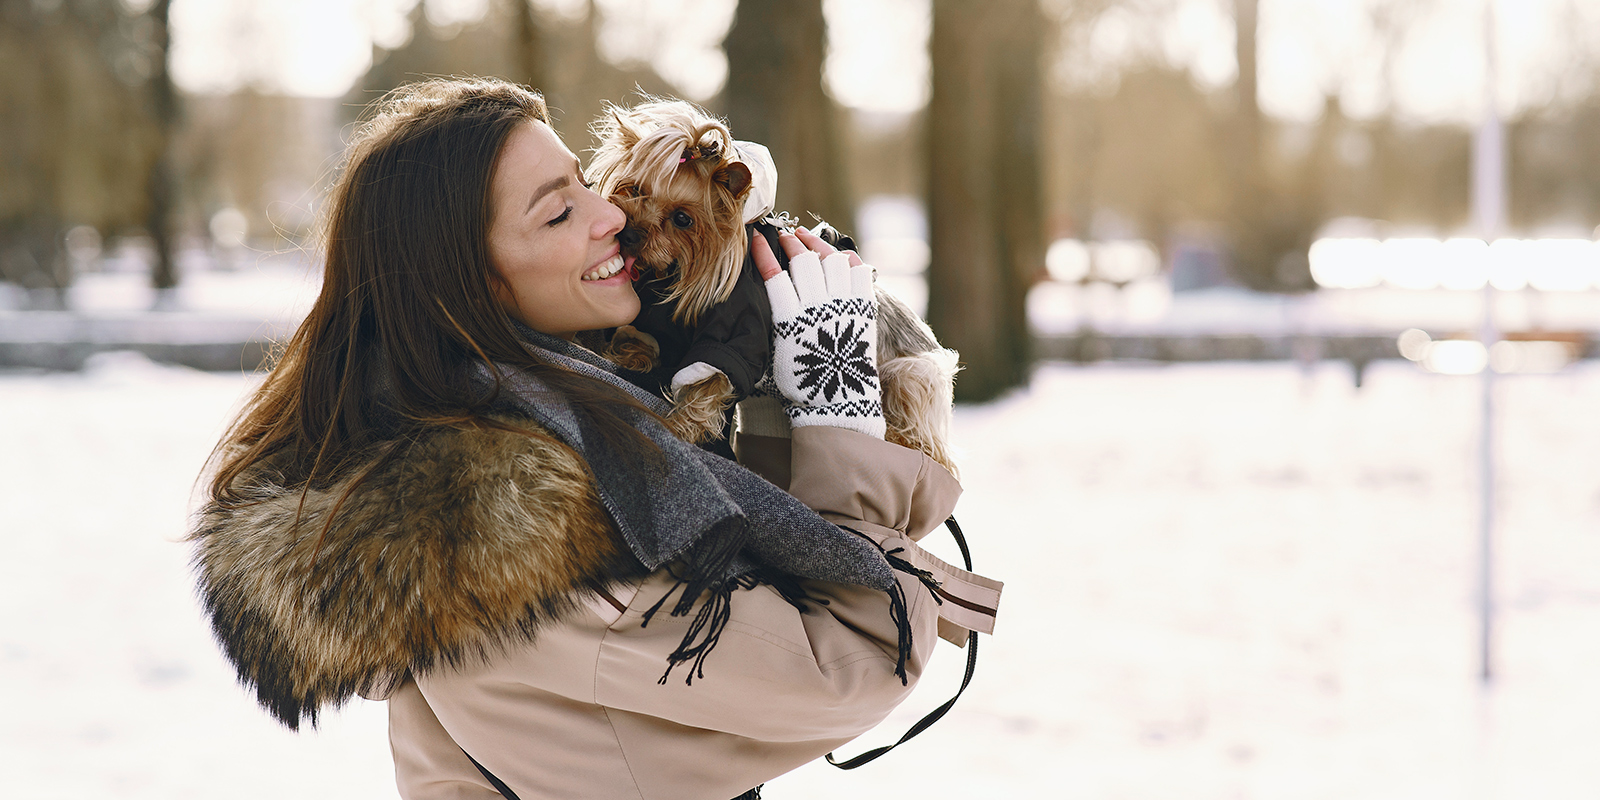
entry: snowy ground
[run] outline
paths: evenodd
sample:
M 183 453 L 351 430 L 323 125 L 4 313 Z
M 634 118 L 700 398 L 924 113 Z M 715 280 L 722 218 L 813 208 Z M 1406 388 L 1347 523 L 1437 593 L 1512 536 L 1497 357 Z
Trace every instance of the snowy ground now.
M 1029 392 L 957 415 L 968 492 L 959 509 L 981 571 L 1008 581 L 998 636 L 985 640 L 976 683 L 946 720 L 884 760 L 848 774 L 817 763 L 768 785 L 768 798 L 1335 798 L 1595 798 L 1600 785 L 1600 461 L 1600 366 L 1504 381 L 1500 684 L 1487 696 L 1473 682 L 1472 574 L 1476 381 L 1428 375 L 1396 362 L 1373 366 L 1359 392 L 1339 364 L 1306 376 L 1290 365 L 1041 367 Z M 320 732 L 295 736 L 277 728 L 232 681 L 193 603 L 181 536 L 194 475 L 248 379 L 162 367 L 113 353 L 80 374 L 0 373 L 0 768 L 7 796 L 38 798 L 393 798 L 382 706 L 360 702 L 329 718 Z M 957 686 L 963 657 L 950 647 L 909 705 L 845 753 L 890 741 Z
M 1483 316 L 1482 291 L 1412 290 L 1385 287 L 1347 290 L 1326 289 L 1300 296 L 1258 293 L 1238 288 L 1221 287 L 1173 293 L 1164 278 L 1136 282 L 1120 290 L 1108 284 L 1077 285 L 1046 282 L 1033 287 L 1028 298 L 1029 322 L 1037 334 L 1071 334 L 1086 326 L 1103 333 L 1131 335 L 1246 334 L 1263 335 L 1394 333 L 1415 326 L 1435 333 L 1476 332 Z M 1600 325 L 1600 291 L 1545 292 L 1528 289 L 1497 292 L 1495 320 L 1502 331 L 1567 330 L 1594 332 Z

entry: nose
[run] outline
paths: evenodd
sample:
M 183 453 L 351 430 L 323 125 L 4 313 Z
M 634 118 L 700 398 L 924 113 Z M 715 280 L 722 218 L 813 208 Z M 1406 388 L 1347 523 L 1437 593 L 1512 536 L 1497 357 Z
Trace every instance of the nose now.
M 591 192 L 592 196 L 599 202 L 599 212 L 594 219 L 595 224 L 591 229 L 591 236 L 597 240 L 603 240 L 619 233 L 627 225 L 627 218 L 622 209 L 613 203 Z
M 630 226 L 625 226 L 616 236 L 618 242 L 624 250 L 630 251 L 634 251 L 643 243 L 644 237 L 643 231 L 638 228 Z

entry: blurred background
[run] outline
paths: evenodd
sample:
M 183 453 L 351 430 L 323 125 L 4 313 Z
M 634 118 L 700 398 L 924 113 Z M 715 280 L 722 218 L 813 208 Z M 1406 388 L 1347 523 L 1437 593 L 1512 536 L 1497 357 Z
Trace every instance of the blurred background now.
M 1231 798 L 1594 797 L 1600 790 L 1600 573 L 1600 366 L 1600 3 L 1570 0 L 0 0 L 0 541 L 0 771 L 32 797 L 393 796 L 380 704 L 354 703 L 313 735 L 280 732 L 231 681 L 192 600 L 181 538 L 194 475 L 273 347 L 303 316 L 320 283 L 314 228 L 342 149 L 370 102 L 401 83 L 432 75 L 495 74 L 544 90 L 564 139 L 582 158 L 602 102 L 628 103 L 643 92 L 688 98 L 727 118 L 736 137 L 768 144 L 780 167 L 779 209 L 819 215 L 855 234 L 868 261 L 963 355 L 956 437 L 966 451 L 962 516 L 983 572 L 1008 581 L 1007 607 L 972 688 L 943 724 L 882 762 L 847 775 L 816 764 L 771 784 L 767 796 Z M 952 650 L 906 707 L 863 741 L 886 743 L 958 685 L 962 660 Z

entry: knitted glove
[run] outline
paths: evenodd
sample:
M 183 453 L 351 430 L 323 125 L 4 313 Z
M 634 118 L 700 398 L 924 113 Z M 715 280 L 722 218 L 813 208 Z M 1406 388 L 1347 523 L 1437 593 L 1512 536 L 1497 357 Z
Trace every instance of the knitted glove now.
M 773 312 L 774 361 L 771 373 L 793 427 L 816 425 L 847 428 L 883 439 L 885 426 L 876 361 L 876 303 L 873 294 L 871 268 L 865 265 L 851 267 L 846 255 L 837 252 L 821 262 L 815 252 L 808 251 L 790 260 L 789 270 L 765 281 Z

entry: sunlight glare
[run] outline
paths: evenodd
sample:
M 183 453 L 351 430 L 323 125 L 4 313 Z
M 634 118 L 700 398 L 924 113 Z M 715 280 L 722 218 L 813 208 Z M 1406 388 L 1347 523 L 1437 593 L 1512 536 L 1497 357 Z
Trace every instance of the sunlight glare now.
M 1449 375 L 1470 375 L 1480 373 L 1488 364 L 1488 354 L 1482 343 L 1474 340 L 1442 340 L 1431 343 L 1421 363 L 1428 371 Z
M 1381 281 L 1379 241 L 1372 238 L 1323 238 L 1311 244 L 1308 255 L 1313 279 L 1320 286 L 1327 288 L 1356 289 L 1377 286 Z
M 1437 240 L 1424 238 L 1397 238 L 1384 241 L 1380 249 L 1380 269 L 1385 282 L 1398 288 L 1420 290 L 1432 289 L 1439 286 L 1445 267 L 1442 243 Z
M 1533 242 L 1516 239 L 1499 239 L 1490 244 L 1490 281 L 1496 289 L 1504 291 L 1517 291 L 1526 287 L 1529 264 L 1534 259 Z
M 1481 290 L 1488 281 L 1490 269 L 1489 246 L 1484 240 L 1473 238 L 1451 238 L 1444 242 L 1441 251 L 1442 268 L 1439 283 L 1445 289 L 1466 291 Z
M 1045 258 L 1047 270 L 1052 280 L 1065 283 L 1077 283 L 1087 278 L 1090 272 L 1090 254 L 1088 248 L 1080 241 L 1073 239 L 1058 239 L 1049 246 Z
M 1579 239 L 1550 239 L 1535 242 L 1535 257 L 1529 265 L 1528 282 L 1533 288 L 1543 291 L 1580 291 L 1588 289 L 1595 284 L 1597 255 L 1595 243 Z

